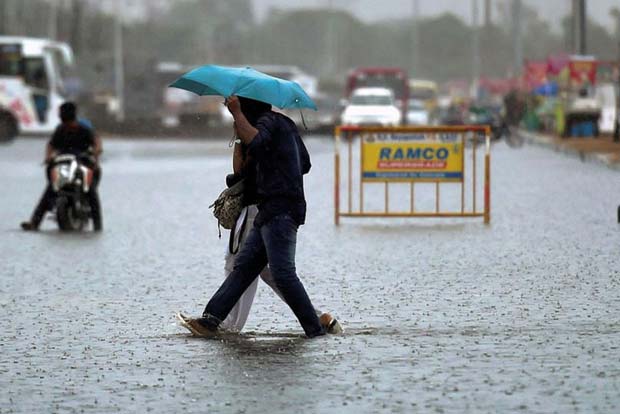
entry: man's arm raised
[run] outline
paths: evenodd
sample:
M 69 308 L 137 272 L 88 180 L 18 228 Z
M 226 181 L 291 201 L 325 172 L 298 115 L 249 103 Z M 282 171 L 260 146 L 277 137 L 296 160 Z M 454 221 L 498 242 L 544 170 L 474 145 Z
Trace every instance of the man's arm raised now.
M 235 96 L 230 96 L 226 101 L 227 106 L 234 119 L 236 127 L 237 134 L 243 143 L 247 145 L 252 141 L 259 131 L 251 125 L 241 110 L 239 99 Z

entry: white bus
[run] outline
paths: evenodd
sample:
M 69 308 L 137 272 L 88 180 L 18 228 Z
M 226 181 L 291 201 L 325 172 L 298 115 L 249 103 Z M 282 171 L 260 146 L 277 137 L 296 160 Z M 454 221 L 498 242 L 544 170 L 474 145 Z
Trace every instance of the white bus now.
M 73 53 L 69 45 L 45 39 L 22 37 L 0 36 L 0 141 L 8 140 L 19 134 L 48 134 L 52 132 L 58 123 L 58 108 L 65 100 L 65 96 L 62 75 L 63 68 L 73 64 Z

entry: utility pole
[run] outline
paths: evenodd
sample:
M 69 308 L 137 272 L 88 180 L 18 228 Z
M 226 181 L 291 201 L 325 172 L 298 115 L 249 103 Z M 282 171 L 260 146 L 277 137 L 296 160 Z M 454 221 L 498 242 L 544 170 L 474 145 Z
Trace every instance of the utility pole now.
M 217 13 L 211 13 L 213 5 L 213 2 L 205 1 L 198 2 L 202 5 L 202 14 L 204 21 L 203 29 L 202 31 L 204 38 L 204 50 L 206 62 L 213 63 L 216 61 L 215 44 L 215 39 L 214 39 L 216 31 L 215 27 L 217 23 Z
M 616 20 L 616 37 L 618 42 L 617 49 L 617 63 L 620 64 L 620 8 L 613 8 L 610 12 L 610 13 Z
M 3 25 L 3 34 L 8 35 L 14 35 L 15 26 L 19 26 L 20 22 L 19 23 L 16 8 L 16 2 L 11 0 L 6 1 L 0 1 L 2 3 L 4 24 Z
M 579 18 L 578 22 L 579 26 L 579 45 L 578 52 L 581 56 L 587 54 L 587 46 L 586 41 L 587 23 L 586 0 L 579 0 Z
M 334 0 L 327 0 L 329 15 L 327 34 L 327 63 L 328 71 L 329 75 L 335 75 L 337 71 L 338 53 L 337 49 L 336 32 L 336 23 L 334 13 Z
M 7 16 L 8 6 L 7 1 L 2 1 L 4 2 L 0 2 L 0 35 L 7 35 L 8 33 L 8 20 Z
M 512 0 L 512 15 L 513 17 L 511 35 L 512 33 L 513 53 L 513 71 L 515 77 L 521 72 L 523 60 L 522 30 L 522 7 L 521 0 Z
M 48 37 L 53 40 L 56 40 L 58 35 L 58 0 L 49 0 L 49 4 L 50 10 L 48 24 Z
M 418 65 L 420 53 L 419 50 L 419 0 L 412 0 L 412 14 L 411 18 L 412 22 L 411 39 L 411 70 L 412 72 L 411 77 L 416 77 L 420 66 Z
M 572 12 L 571 16 L 572 28 L 572 45 L 573 53 L 583 55 L 587 54 L 586 36 L 587 30 L 587 23 L 586 0 L 572 0 Z
M 81 36 L 80 32 L 83 8 L 82 2 L 79 0 L 72 0 L 71 6 L 73 13 L 71 26 L 70 37 L 71 46 L 76 54 L 80 54 L 81 41 Z
M 472 86 L 473 94 L 474 98 L 478 99 L 478 86 L 480 75 L 480 52 L 479 29 L 479 17 L 478 0 L 472 0 L 472 70 Z
M 484 25 L 487 29 L 492 23 L 492 21 L 491 0 L 484 0 Z
M 571 0 L 570 28 L 569 32 L 569 36 L 570 48 L 571 53 L 576 54 L 577 48 L 577 12 L 578 8 L 577 1 L 579 0 Z
M 123 122 L 125 118 L 124 97 L 124 72 L 123 49 L 122 20 L 121 20 L 123 15 L 122 10 L 124 0 L 116 0 L 116 10 L 114 22 L 114 56 L 115 90 L 118 106 L 116 114 L 116 118 L 118 122 Z
M 610 12 L 611 16 L 616 19 L 616 35 L 618 43 L 617 56 L 616 67 L 614 72 L 616 84 L 616 112 L 614 130 L 613 141 L 617 143 L 620 142 L 620 8 L 613 8 Z M 618 220 L 620 223 L 620 208 L 619 206 L 618 216 Z

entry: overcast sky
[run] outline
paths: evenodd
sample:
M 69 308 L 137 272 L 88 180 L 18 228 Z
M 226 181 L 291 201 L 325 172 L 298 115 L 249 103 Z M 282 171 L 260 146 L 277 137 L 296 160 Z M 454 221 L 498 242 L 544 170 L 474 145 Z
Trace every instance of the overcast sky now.
M 366 21 L 373 21 L 404 16 L 411 12 L 414 0 L 278 0 L 253 0 L 257 18 L 262 20 L 268 12 L 271 7 L 277 7 L 282 9 L 327 7 L 331 3 L 336 8 L 347 9 L 359 18 Z M 449 11 L 459 15 L 467 21 L 471 21 L 471 12 L 472 4 L 471 0 L 418 0 L 420 13 L 425 16 L 440 14 Z M 562 17 L 569 13 L 571 8 L 571 0 L 523 0 L 525 4 L 535 7 L 544 18 L 549 21 L 554 27 L 558 27 L 559 21 Z M 610 8 L 614 6 L 620 7 L 620 0 L 587 0 L 587 10 L 590 17 L 609 28 L 613 28 L 613 22 L 609 14 Z M 483 0 L 479 0 L 480 20 L 482 20 L 482 14 Z M 506 0 L 491 0 L 492 4 Z M 491 7 L 495 14 L 495 7 Z

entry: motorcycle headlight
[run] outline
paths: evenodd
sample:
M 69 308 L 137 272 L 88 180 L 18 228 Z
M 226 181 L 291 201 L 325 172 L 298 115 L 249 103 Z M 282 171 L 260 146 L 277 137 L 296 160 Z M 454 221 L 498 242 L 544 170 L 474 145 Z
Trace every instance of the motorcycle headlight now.
M 71 182 L 72 174 L 70 165 L 66 164 L 60 164 L 54 168 L 52 175 L 52 181 L 55 189 L 57 190 L 61 188 L 67 184 Z
M 71 170 L 69 165 L 65 164 L 58 166 L 58 173 L 60 178 L 62 179 L 69 180 L 71 175 Z

